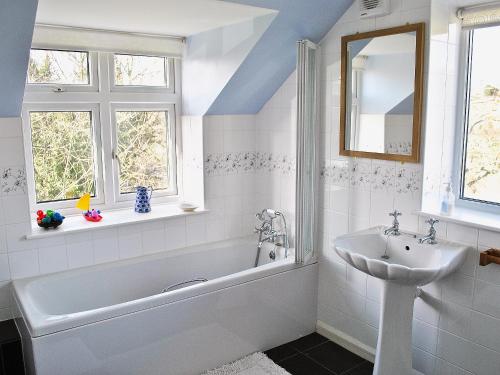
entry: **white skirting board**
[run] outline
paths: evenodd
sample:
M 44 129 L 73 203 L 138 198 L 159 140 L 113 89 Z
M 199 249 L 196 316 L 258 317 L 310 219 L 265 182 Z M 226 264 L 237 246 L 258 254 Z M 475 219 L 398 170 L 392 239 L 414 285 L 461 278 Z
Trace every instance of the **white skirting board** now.
M 375 348 L 371 347 L 348 335 L 323 322 L 318 320 L 316 324 L 316 331 L 320 334 L 353 353 L 357 355 L 370 362 L 374 363 L 375 359 Z

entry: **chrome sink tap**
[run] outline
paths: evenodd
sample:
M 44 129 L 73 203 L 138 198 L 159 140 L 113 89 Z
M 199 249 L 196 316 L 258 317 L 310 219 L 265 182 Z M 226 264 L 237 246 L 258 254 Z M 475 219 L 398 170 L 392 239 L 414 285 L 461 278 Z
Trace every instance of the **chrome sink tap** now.
M 439 220 L 432 218 L 430 218 L 426 221 L 430 226 L 428 235 L 424 236 L 417 241 L 422 244 L 425 243 L 432 244 L 430 245 L 436 244 L 438 243 L 436 239 L 436 230 L 433 226 L 439 222 Z
M 392 211 L 394 212 L 389 213 L 389 216 L 393 216 L 394 217 L 393 221 L 392 226 L 384 231 L 384 234 L 387 235 L 399 236 L 401 233 L 399 229 L 399 225 L 398 216 L 402 216 L 402 213 L 397 210 Z

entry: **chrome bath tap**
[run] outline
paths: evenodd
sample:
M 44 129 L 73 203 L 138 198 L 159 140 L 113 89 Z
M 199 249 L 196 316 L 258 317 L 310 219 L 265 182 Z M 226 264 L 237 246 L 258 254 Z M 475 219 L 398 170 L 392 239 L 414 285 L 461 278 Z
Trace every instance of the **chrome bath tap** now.
M 259 238 L 257 248 L 257 255 L 255 261 L 255 267 L 257 267 L 259 260 L 262 247 L 266 242 L 274 244 L 276 246 L 281 246 L 285 248 L 285 258 L 289 257 L 288 256 L 289 242 L 288 237 L 286 220 L 284 216 L 281 212 L 270 209 L 265 209 L 255 215 L 262 222 L 260 226 L 255 228 L 254 232 L 259 234 Z M 274 229 L 274 220 L 278 218 L 279 216 L 283 223 L 283 230 L 279 232 Z M 273 249 L 269 255 L 271 259 L 275 260 L 276 254 Z

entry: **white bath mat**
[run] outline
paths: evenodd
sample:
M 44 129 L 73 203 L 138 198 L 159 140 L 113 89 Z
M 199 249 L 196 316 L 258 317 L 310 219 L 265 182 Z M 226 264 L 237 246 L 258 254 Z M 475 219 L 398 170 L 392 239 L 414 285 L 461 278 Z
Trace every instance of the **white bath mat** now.
M 290 375 L 288 372 L 276 364 L 263 353 L 261 352 L 257 352 L 234 362 L 225 365 L 219 368 L 208 371 L 201 375 Z

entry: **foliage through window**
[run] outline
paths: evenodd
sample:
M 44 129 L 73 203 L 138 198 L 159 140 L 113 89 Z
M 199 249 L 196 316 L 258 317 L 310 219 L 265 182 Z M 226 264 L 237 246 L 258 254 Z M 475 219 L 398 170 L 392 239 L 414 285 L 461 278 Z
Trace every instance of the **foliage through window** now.
M 120 194 L 133 192 L 137 185 L 152 186 L 154 190 L 166 190 L 170 188 L 169 163 L 170 147 L 168 113 L 156 111 L 116 111 L 118 150 L 118 157 L 120 161 Z
M 500 50 L 495 47 L 500 39 L 500 26 L 478 28 L 469 32 L 469 46 L 466 106 L 466 122 L 461 193 L 461 199 L 500 204 L 500 70 L 498 64 L 500 60 Z
M 120 86 L 141 86 L 164 87 L 167 85 L 166 78 L 166 69 L 167 59 L 160 57 L 129 55 L 119 55 L 114 55 L 115 85 Z
M 63 84 L 86 85 L 90 84 L 89 71 L 89 57 L 87 52 L 63 51 L 52 50 L 32 49 L 30 55 L 28 73 L 28 83 L 33 84 Z
M 95 185 L 92 119 L 91 112 L 31 112 L 30 116 L 33 156 L 37 202 L 42 202 L 75 199 L 89 191 L 95 197 Z
M 179 104 L 180 94 L 168 86 L 173 71 L 166 68 L 175 63 L 164 57 L 158 57 L 86 52 L 31 49 L 28 73 L 28 82 L 23 108 L 23 117 L 27 131 L 25 139 L 28 183 L 32 208 L 52 209 L 73 208 L 76 200 L 87 192 L 92 195 L 92 206 L 99 205 L 110 207 L 124 205 L 133 200 L 136 186 L 151 186 L 155 189 L 154 198 L 164 201 L 177 194 L 177 180 L 175 106 Z M 109 66 L 108 70 L 96 72 L 97 66 Z M 113 85 L 123 85 L 119 92 L 113 92 Z M 54 91 L 51 85 L 56 85 L 62 90 Z M 95 91 L 89 88 L 90 84 L 95 85 Z M 140 94 L 135 90 L 141 87 Z

